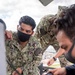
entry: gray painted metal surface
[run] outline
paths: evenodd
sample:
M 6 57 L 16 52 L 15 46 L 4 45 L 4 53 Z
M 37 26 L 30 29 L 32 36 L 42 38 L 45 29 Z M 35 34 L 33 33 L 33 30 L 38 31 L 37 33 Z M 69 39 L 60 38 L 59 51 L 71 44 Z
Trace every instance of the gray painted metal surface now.
M 4 35 L 5 37 L 5 33 L 4 29 L 5 29 L 3 24 L 1 22 L 0 25 L 0 75 L 6 75 L 6 62 L 5 49 L 5 38 Z
M 38 0 L 45 6 L 49 4 L 49 3 L 53 1 L 54 0 Z

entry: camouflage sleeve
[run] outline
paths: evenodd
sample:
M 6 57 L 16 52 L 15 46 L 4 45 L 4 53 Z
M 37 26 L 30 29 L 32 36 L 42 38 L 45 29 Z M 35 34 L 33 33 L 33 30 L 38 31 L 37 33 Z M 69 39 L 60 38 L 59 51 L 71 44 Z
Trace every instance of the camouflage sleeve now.
M 37 27 L 35 35 L 40 42 L 43 49 L 45 49 L 49 44 L 49 38 L 47 38 L 48 36 L 47 31 L 49 23 L 47 19 L 44 17 L 40 20 L 40 21 Z
M 42 58 L 43 52 L 44 52 L 42 48 L 41 49 L 41 45 L 38 41 L 37 44 L 37 46 L 36 46 L 33 58 L 37 65 L 39 64 Z
M 8 47 L 12 46 L 10 44 L 10 40 L 6 40 L 5 42 L 6 48 L 6 56 L 7 58 L 10 54 L 10 48 Z
M 29 68 L 29 70 L 31 74 L 28 74 L 28 75 L 41 75 L 39 74 L 39 69 L 38 69 L 38 66 L 42 58 L 42 52 L 43 52 L 42 48 L 41 48 L 41 45 L 38 40 L 38 42 L 36 38 L 34 38 L 34 40 L 32 42 L 33 42 L 33 45 L 32 45 L 33 47 L 32 47 L 34 51 L 34 54 L 33 54 L 33 59 L 31 63 L 28 64 L 28 66 L 33 66 Z M 24 66 L 26 68 L 26 65 Z M 33 45 L 34 45 L 34 46 Z

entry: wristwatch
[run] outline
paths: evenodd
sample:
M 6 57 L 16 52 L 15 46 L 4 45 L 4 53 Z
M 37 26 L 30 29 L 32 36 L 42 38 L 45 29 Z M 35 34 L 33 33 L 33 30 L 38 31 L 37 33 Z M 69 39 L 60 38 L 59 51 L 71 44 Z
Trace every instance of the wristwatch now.
M 54 57 L 53 58 L 55 62 L 56 60 L 58 59 Z

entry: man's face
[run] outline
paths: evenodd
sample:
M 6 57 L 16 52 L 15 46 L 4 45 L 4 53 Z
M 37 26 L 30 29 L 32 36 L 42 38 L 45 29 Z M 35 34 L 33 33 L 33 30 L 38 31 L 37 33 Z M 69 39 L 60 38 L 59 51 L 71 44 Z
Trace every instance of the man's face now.
M 32 26 L 22 23 L 20 24 L 22 25 L 18 26 L 18 30 L 26 34 L 32 35 L 33 33 Z
M 65 34 L 63 31 L 59 31 L 56 37 L 58 42 L 59 42 L 60 49 L 61 48 L 65 50 L 65 54 L 69 51 L 72 45 L 73 44 L 70 40 Z M 72 51 L 72 56 L 75 57 L 75 46 Z

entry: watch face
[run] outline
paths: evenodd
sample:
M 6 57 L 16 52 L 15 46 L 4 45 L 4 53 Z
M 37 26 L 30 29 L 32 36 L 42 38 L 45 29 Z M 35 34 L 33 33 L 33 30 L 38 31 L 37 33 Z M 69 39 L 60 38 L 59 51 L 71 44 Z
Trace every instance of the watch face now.
M 54 0 L 38 0 L 45 6 L 49 4 L 49 3 L 53 1 Z

